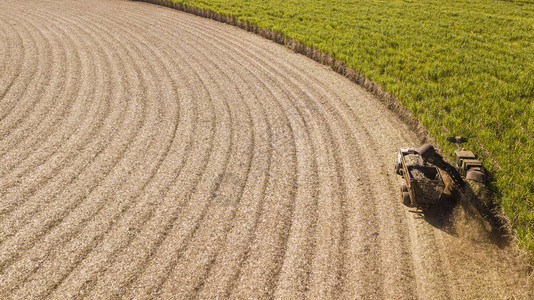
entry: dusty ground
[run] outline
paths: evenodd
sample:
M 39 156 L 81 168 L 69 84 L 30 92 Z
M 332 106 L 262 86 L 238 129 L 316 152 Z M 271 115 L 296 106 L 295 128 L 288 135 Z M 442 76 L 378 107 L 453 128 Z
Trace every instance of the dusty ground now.
M 460 210 L 456 231 L 438 227 L 401 206 L 398 191 L 401 181 L 392 173 L 395 147 L 417 145 L 417 138 L 382 105 L 358 87 L 328 69 L 271 42 L 232 27 L 158 6 L 124 1 L 35 1 L 1 0 L 0 9 L 0 298 L 66 298 L 82 296 L 93 298 L 146 298 L 156 296 L 167 298 L 302 298 L 419 298 L 428 299 L 475 298 L 496 299 L 533 297 L 524 261 L 508 247 L 500 247 L 484 238 L 484 228 L 472 225 Z

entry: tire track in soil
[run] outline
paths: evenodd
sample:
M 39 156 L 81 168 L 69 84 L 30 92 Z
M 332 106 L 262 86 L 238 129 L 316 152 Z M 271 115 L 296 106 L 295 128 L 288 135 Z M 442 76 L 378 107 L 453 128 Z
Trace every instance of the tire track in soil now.
M 399 181 L 388 166 L 394 158 L 393 148 L 417 144 L 417 138 L 374 98 L 330 70 L 270 42 L 233 27 L 148 4 L 105 0 L 62 3 L 47 0 L 34 3 L 6 1 L 0 11 L 0 42 L 9 41 L 9 48 L 0 50 L 1 80 L 7 84 L 0 86 L 0 229 L 0 297 L 5 298 L 123 297 L 224 298 L 472 298 L 533 297 L 525 281 L 527 271 L 509 250 L 500 250 L 494 245 L 453 236 L 414 217 L 396 200 Z

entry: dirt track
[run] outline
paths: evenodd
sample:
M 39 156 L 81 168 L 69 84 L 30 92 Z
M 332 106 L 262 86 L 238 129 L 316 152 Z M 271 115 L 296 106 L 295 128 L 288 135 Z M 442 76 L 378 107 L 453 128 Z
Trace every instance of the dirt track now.
M 73 296 L 143 298 L 156 295 L 167 298 L 263 297 L 296 298 L 422 298 L 427 299 L 532 297 L 523 263 L 507 248 L 501 249 L 486 240 L 474 224 L 456 228 L 455 234 L 409 212 L 398 200 L 399 179 L 392 174 L 395 147 L 418 144 L 416 137 L 387 109 L 357 86 L 328 69 L 271 42 L 230 26 L 157 6 L 127 1 L 0 1 L 0 298 L 62 298 Z

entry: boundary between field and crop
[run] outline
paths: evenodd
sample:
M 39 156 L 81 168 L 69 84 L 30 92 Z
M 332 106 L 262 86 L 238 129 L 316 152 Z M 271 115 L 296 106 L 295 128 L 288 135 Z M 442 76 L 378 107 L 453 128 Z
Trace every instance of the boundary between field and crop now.
M 279 32 L 262 28 L 245 20 L 240 20 L 235 17 L 217 13 L 208 9 L 203 9 L 170 0 L 129 0 L 134 1 L 150 3 L 167 7 L 234 26 L 253 33 L 287 47 L 297 53 L 304 55 L 313 60 L 329 67 L 334 71 L 338 73 L 359 85 L 369 92 L 385 105 L 388 109 L 397 115 L 401 121 L 417 134 L 420 139 L 420 144 L 425 142 L 436 144 L 441 151 L 441 146 L 419 119 L 410 111 L 406 107 L 399 99 L 392 94 L 386 91 L 382 86 L 371 80 L 342 61 L 329 54 L 304 44 L 297 40 L 286 37 Z M 511 222 L 508 215 L 503 211 L 502 206 L 495 201 L 495 195 L 499 191 L 492 191 L 490 198 L 482 201 L 485 203 L 472 203 L 483 213 L 496 221 L 499 228 L 495 228 L 506 236 L 518 240 Z M 534 256 L 530 260 L 534 263 Z M 491 155 L 485 151 L 486 156 Z M 490 172 L 489 177 L 493 175 Z

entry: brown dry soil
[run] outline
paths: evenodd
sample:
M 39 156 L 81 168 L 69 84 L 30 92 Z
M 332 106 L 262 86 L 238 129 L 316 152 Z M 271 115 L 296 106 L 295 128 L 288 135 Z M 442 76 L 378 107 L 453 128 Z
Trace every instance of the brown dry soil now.
M 368 299 L 533 298 L 528 263 L 510 246 L 499 246 L 487 239 L 477 219 L 459 210 L 457 226 L 446 226 L 410 212 L 400 203 L 398 190 L 402 180 L 392 173 L 396 147 L 418 145 L 418 138 L 376 99 L 338 74 L 281 46 L 231 26 L 154 5 L 124 1 L 35 1 L 1 0 L 0 13 L 0 299 L 11 298 L 181 298 L 361 298 Z

